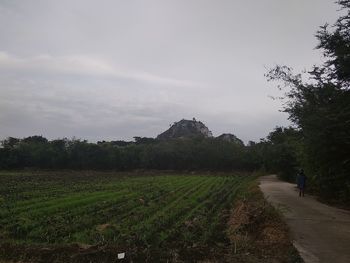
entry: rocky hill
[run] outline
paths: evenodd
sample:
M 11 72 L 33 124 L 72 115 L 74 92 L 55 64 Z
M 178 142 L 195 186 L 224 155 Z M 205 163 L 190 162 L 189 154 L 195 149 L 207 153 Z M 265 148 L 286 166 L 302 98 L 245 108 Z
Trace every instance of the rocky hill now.
M 232 134 L 226 133 L 225 133 L 215 138 L 228 142 L 233 142 L 240 145 L 244 145 L 243 141 L 239 139 L 239 138 Z
M 177 138 L 183 138 L 200 137 L 204 137 L 208 138 L 213 136 L 210 130 L 201 122 L 196 120 L 197 119 L 189 120 L 182 119 L 181 121 L 177 122 L 174 123 L 169 129 L 162 133 L 157 136 L 157 139 L 163 140 Z

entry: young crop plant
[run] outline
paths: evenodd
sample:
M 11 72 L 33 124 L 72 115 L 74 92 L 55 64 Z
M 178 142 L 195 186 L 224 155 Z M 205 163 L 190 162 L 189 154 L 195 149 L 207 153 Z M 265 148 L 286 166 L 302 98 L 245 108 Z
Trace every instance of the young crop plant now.
M 214 175 L 171 174 L 141 175 L 126 173 L 89 173 L 84 176 L 77 172 L 68 172 L 8 173 L 0 172 L 0 216 L 0 247 L 4 243 L 19 247 L 26 253 L 24 247 L 28 246 L 52 248 L 59 246 L 67 247 L 75 245 L 86 247 L 114 247 L 114 250 L 123 250 L 129 257 L 141 259 L 176 257 L 185 258 L 192 254 L 199 259 L 204 259 L 209 251 L 221 249 L 227 240 L 225 236 L 225 215 L 239 193 L 246 188 L 246 183 L 255 179 L 250 176 L 237 176 L 232 174 Z

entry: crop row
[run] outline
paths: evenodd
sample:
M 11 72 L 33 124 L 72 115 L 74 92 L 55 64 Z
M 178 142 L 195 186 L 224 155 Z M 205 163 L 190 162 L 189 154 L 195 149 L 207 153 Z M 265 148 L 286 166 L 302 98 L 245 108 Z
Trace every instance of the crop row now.
M 156 176 L 146 176 L 112 177 L 107 180 L 71 180 L 68 176 L 61 180 L 56 177 L 51 181 L 47 180 L 41 185 L 36 178 L 26 177 L 22 185 L 16 174 L 3 176 L 0 172 L 0 182 L 6 177 L 6 184 L 12 186 L 11 190 L 0 185 L 0 233 L 4 240 L 20 243 L 43 243 L 47 244 L 60 243 L 112 244 L 145 247 L 167 247 L 200 245 L 204 246 L 214 242 L 225 242 L 223 215 L 226 209 L 230 208 L 238 192 L 244 191 L 247 183 L 251 181 L 251 177 L 227 176 L 172 175 Z M 50 195 L 50 183 L 54 194 Z

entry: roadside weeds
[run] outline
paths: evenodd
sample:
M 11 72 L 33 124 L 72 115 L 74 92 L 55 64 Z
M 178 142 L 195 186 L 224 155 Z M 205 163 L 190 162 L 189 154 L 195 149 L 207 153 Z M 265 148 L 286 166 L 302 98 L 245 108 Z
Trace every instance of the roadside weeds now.
M 289 230 L 286 224 L 282 219 L 282 215 L 280 211 L 275 208 L 265 200 L 262 193 L 255 182 L 248 190 L 248 194 L 237 200 L 231 213 L 228 222 L 228 235 L 231 242 L 231 252 L 227 260 L 233 262 L 242 262 L 253 263 L 257 262 L 296 263 L 303 262 L 297 251 L 294 247 L 291 241 Z

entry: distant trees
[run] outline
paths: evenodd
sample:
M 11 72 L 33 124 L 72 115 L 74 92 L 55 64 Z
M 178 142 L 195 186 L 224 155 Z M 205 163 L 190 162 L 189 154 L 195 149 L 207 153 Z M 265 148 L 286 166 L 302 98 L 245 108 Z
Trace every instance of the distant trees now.
M 324 198 L 335 198 L 350 202 L 350 0 L 337 1 L 345 12 L 330 29 L 328 25 L 321 27 L 316 36 L 319 41 L 317 48 L 322 50 L 326 61 L 323 65 L 314 67 L 308 74 L 309 78 L 308 82 L 303 81 L 300 74 L 294 75 L 291 69 L 285 66 L 277 66 L 267 74 L 268 79 L 282 81 L 288 89 L 285 94 L 286 103 L 284 110 L 289 113 L 289 117 L 300 131 L 301 136 L 300 143 L 299 159 L 302 166 L 306 168 L 313 184 Z
M 255 158 L 256 162 L 260 164 L 262 169 L 266 172 L 278 174 L 279 177 L 287 181 L 295 182 L 296 175 L 300 165 L 300 141 L 302 137 L 301 132 L 291 127 L 286 128 L 282 127 L 277 127 L 264 139 L 263 139 L 258 143 L 249 143 L 253 153 L 251 158 Z
M 120 141 L 89 143 L 84 140 L 77 140 L 59 139 L 50 141 L 40 136 L 33 136 L 22 139 L 10 138 L 2 141 L 2 148 L 0 148 L 0 168 L 5 169 L 32 167 L 34 168 L 55 169 L 113 169 L 120 170 L 143 169 L 199 170 L 253 170 L 259 167 L 259 162 L 250 162 L 250 148 L 240 143 L 223 141 L 218 139 L 198 137 L 166 140 L 159 140 L 151 138 L 147 138 L 135 137 L 135 142 L 126 142 Z

